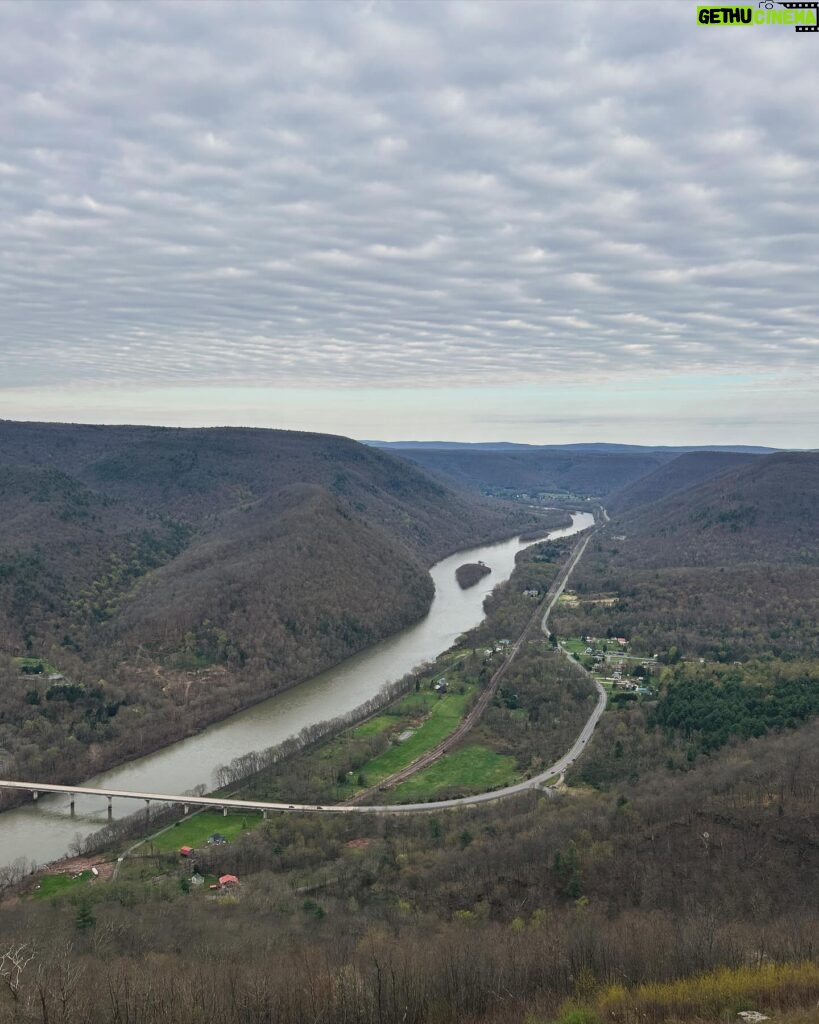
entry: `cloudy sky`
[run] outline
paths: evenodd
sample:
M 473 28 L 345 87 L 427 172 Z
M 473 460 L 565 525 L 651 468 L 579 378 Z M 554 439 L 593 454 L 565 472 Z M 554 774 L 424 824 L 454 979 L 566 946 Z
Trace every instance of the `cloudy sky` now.
M 697 26 L 695 0 L 514 3 L 368 0 L 290 3 L 6 3 L 0 4 L 0 417 L 103 422 L 238 423 L 336 431 L 358 437 L 779 444 L 819 447 L 819 332 L 816 271 L 819 264 L 819 37 L 786 27 L 722 28 Z

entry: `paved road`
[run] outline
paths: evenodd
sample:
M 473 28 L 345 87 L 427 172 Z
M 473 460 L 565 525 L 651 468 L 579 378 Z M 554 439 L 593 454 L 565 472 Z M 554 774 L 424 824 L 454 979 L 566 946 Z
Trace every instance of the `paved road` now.
M 515 657 L 528 634 L 533 621 L 540 619 L 540 628 L 547 637 L 551 635 L 548 626 L 549 616 L 564 590 L 573 571 L 581 559 L 594 532 L 590 531 L 575 547 L 568 562 L 529 622 L 472 710 L 459 727 L 439 744 L 378 786 L 362 792 L 342 806 L 352 810 L 358 806 L 359 802 L 403 781 L 429 765 L 460 741 L 478 719 L 493 696 L 504 673 Z M 368 809 L 399 812 L 442 809 L 470 805 L 503 798 L 540 787 L 555 776 L 561 776 L 572 763 L 581 755 L 606 707 L 607 699 L 606 691 L 597 681 L 593 680 L 598 696 L 596 705 L 572 747 L 561 758 L 538 775 L 510 786 L 488 792 L 460 798 L 415 804 L 381 805 Z
M 535 623 L 541 618 L 541 628 L 548 635 L 546 624 L 551 611 L 565 588 L 568 579 L 584 552 L 591 536 L 592 530 L 575 545 L 567 562 L 514 643 L 509 649 L 502 663 L 492 676 L 488 684 L 481 692 L 475 704 L 455 730 L 433 747 L 426 751 L 408 765 L 384 779 L 378 785 L 362 791 L 344 803 L 348 806 L 355 806 L 389 789 L 393 788 L 432 764 L 459 743 L 478 721 L 495 695 L 501 681 L 516 657 Z

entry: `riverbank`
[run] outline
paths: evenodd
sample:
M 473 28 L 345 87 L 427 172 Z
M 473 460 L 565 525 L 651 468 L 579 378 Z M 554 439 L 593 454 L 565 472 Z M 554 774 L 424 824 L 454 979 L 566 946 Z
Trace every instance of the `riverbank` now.
M 502 674 L 511 667 L 518 671 L 509 682 L 521 694 L 509 708 L 509 690 L 493 710 L 493 722 L 482 722 L 481 735 L 402 784 L 392 798 L 414 801 L 489 792 L 527 779 L 575 735 L 584 717 L 582 693 L 571 693 L 578 680 L 561 676 L 552 663 L 547 675 L 553 676 L 551 689 L 542 673 L 544 661 L 564 663 L 549 646 L 544 651 L 540 632 L 529 640 L 542 646 L 514 660 L 532 627 L 551 604 L 579 550 L 548 542 L 522 550 L 511 578 L 493 593 L 493 614 L 422 671 L 405 679 L 399 689 L 413 691 L 395 700 L 395 687 L 359 714 L 357 724 L 345 729 L 345 722 L 327 723 L 322 736 L 318 731 L 309 738 L 306 752 L 293 743 L 287 750 L 268 752 L 266 770 L 257 767 L 265 762 L 265 752 L 250 756 L 223 773 L 223 795 L 251 800 L 330 804 L 350 801 L 350 791 L 360 797 L 379 793 L 378 781 L 391 779 L 397 772 L 458 735 L 494 693 Z M 183 846 L 201 847 L 212 832 L 230 838 L 262 824 L 261 818 L 249 811 L 232 813 L 225 819 L 219 811 L 204 811 L 175 821 L 178 810 L 160 811 L 152 832 L 129 849 L 169 853 Z M 531 709 L 530 698 L 535 694 L 538 701 L 547 700 L 554 723 L 563 718 L 563 729 L 544 732 L 535 728 L 535 759 L 528 768 L 509 752 L 509 736 L 503 733 L 504 722 L 519 727 Z M 518 637 L 508 650 L 497 638 L 490 648 L 478 649 L 478 632 L 492 631 L 499 618 L 517 622 Z M 132 829 L 99 835 L 96 851 L 146 832 L 136 815 Z M 536 581 L 544 597 L 533 606 L 529 599 Z M 505 754 L 493 748 L 499 739 L 508 748 Z M 567 718 L 560 711 L 568 703 L 574 710 Z M 52 881 L 60 866 L 52 865 L 47 876 Z M 544 553 L 561 556 L 554 562 L 544 561 Z M 533 665 L 542 668 L 531 680 Z
M 375 695 L 387 680 L 394 679 L 450 647 L 455 639 L 484 619 L 483 603 L 493 587 L 512 573 L 517 553 L 529 544 L 514 540 L 458 553 L 432 567 L 436 593 L 429 615 L 419 624 L 307 682 L 151 756 L 89 780 L 88 785 L 127 790 L 186 792 L 200 785 L 214 789 L 213 771 L 252 750 L 260 750 L 284 741 L 308 725 L 334 717 L 358 706 Z M 60 857 L 78 833 L 83 837 L 107 824 L 107 803 L 97 798 L 77 799 L 75 819 L 69 816 L 65 799 L 41 797 L 37 810 L 30 807 L 4 814 L 0 846 L 0 861 L 6 865 L 21 857 L 41 863 Z M 492 567 L 494 573 L 469 591 L 460 591 L 453 571 L 466 560 L 483 560 Z M 551 531 L 549 537 L 568 536 L 592 525 L 593 517 L 587 513 L 578 513 L 571 529 Z M 114 801 L 115 819 L 133 811 L 133 805 Z

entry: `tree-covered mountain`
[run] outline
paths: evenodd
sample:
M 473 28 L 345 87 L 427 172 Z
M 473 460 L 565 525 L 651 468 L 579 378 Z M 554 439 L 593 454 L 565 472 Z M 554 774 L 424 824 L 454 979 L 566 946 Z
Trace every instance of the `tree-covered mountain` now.
M 610 532 L 623 536 L 620 547 L 630 564 L 691 566 L 748 563 L 819 564 L 819 452 L 792 452 L 752 458 L 737 468 L 643 506 L 633 508 L 614 518 Z
M 73 775 L 174 739 L 255 700 L 303 680 L 422 617 L 434 592 L 427 568 L 445 553 L 534 527 L 545 518 L 536 512 L 457 492 L 408 462 L 341 437 L 277 431 L 224 429 L 184 430 L 137 427 L 103 427 L 1 422 L 0 439 L 0 748 L 12 753 L 6 771 L 58 774 L 70 764 Z M 74 689 L 66 693 L 44 681 L 46 675 L 63 675 Z M 20 671 L 22 657 L 33 659 L 28 675 Z
M 594 542 L 572 581 L 579 602 L 572 607 L 562 605 L 555 617 L 555 630 L 564 635 L 613 635 L 628 637 L 640 653 L 677 657 L 700 656 L 722 662 L 774 655 L 786 659 L 819 658 L 819 633 L 815 627 L 819 613 L 819 453 L 802 452 L 756 457 L 739 467 L 651 503 L 618 513 Z
M 682 454 L 648 474 L 632 482 L 611 496 L 606 504 L 607 510 L 613 514 L 627 511 L 649 504 L 685 490 L 697 484 L 749 463 L 758 456 L 745 453 L 700 451 Z

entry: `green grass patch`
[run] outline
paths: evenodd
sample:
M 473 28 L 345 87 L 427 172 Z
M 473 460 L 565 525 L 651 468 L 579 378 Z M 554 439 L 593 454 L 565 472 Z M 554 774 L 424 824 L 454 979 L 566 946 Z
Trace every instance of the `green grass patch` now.
M 367 737 L 376 735 L 394 726 L 395 722 L 393 717 L 387 714 L 381 714 L 371 718 L 352 729 L 351 734 L 358 737 Z
M 146 844 L 147 849 L 151 847 L 158 852 L 169 852 L 176 851 L 183 846 L 190 846 L 195 849 L 206 846 L 208 837 L 218 832 L 229 841 L 248 830 L 259 825 L 263 819 L 261 815 L 248 813 L 223 815 L 219 812 L 206 811 L 184 819 Z
M 425 687 L 417 692 L 410 693 L 388 708 L 386 714 L 393 718 L 427 712 L 437 703 L 441 700 L 440 695 Z
M 468 745 L 443 756 L 435 763 L 398 786 L 389 796 L 390 802 L 412 803 L 428 800 L 442 793 L 457 792 L 464 795 L 494 789 L 520 780 L 514 757 L 500 754 L 482 745 Z
M 470 689 L 463 694 L 451 693 L 442 696 L 419 693 L 410 696 L 431 698 L 428 717 L 416 730 L 413 735 L 403 742 L 393 745 L 363 766 L 361 770 L 365 776 L 369 785 L 373 785 L 409 764 L 454 731 L 465 713 L 470 695 Z
M 81 873 L 76 877 L 68 873 L 45 875 L 40 879 L 38 885 L 33 894 L 36 899 L 47 899 L 60 896 L 85 884 L 93 877 L 92 872 L 88 870 Z

